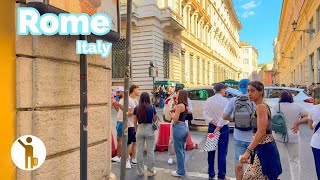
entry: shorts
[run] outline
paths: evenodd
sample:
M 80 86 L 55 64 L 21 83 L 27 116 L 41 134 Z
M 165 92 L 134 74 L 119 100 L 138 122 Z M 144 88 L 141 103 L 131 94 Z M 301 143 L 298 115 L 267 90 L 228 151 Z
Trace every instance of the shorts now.
M 127 143 L 128 145 L 132 143 L 135 143 L 136 141 L 136 135 L 135 128 L 133 127 L 128 127 L 128 139 Z
M 245 153 L 247 149 L 250 144 L 250 142 L 247 142 L 234 139 L 234 147 L 235 157 L 235 161 L 236 163 L 239 162 L 239 157 Z
M 117 126 L 116 127 L 117 133 L 117 137 L 122 137 L 122 131 L 123 127 L 122 129 L 123 125 L 123 122 L 119 121 L 117 121 Z

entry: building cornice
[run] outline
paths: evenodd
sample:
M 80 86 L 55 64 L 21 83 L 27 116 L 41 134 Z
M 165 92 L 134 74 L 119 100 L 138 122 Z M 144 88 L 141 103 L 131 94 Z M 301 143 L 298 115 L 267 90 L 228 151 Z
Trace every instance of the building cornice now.
M 224 0 L 226 3 L 229 11 L 232 16 L 231 16 L 235 24 L 238 28 L 240 30 L 242 29 L 242 25 L 234 9 L 234 6 L 232 1 L 230 0 Z

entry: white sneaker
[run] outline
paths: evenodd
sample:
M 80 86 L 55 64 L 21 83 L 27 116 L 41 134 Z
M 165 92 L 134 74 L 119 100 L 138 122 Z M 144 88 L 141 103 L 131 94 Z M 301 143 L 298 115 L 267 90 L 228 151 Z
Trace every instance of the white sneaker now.
M 155 176 L 157 172 L 155 171 L 157 170 L 152 170 L 154 171 L 149 171 L 147 172 L 147 176 L 152 177 L 150 176 Z
M 126 167 L 127 169 L 131 169 L 131 165 L 130 160 L 127 160 L 126 163 Z
M 111 159 L 112 162 L 116 162 L 120 163 L 121 162 L 121 158 L 117 156 L 116 156 L 112 158 Z
M 172 176 L 177 177 L 184 177 L 184 175 L 180 175 L 176 173 L 178 172 L 174 171 L 171 173 Z
M 132 165 L 137 165 L 137 159 L 132 159 Z
M 173 163 L 173 158 L 171 157 L 169 157 L 168 162 L 169 165 L 172 165 Z

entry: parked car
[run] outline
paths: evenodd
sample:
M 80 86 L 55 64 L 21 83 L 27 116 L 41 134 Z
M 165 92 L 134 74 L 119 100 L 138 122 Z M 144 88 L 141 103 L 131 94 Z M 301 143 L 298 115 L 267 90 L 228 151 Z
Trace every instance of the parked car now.
M 205 120 L 203 117 L 203 110 L 204 104 L 207 99 L 215 94 L 213 89 L 214 88 L 210 86 L 208 87 L 186 88 L 185 90 L 188 92 L 190 100 L 191 100 L 192 104 L 192 109 L 193 117 L 192 124 L 195 125 L 206 125 Z M 237 90 L 232 88 L 228 88 L 226 89 L 227 93 L 226 97 L 229 99 L 236 96 L 240 94 L 241 93 Z M 229 123 L 229 127 L 233 129 L 234 127 L 234 123 L 230 122 L 232 123 Z
M 264 98 L 266 102 L 269 106 L 271 106 L 275 104 L 279 101 L 279 96 L 282 92 L 282 91 L 286 90 L 290 92 L 292 94 L 294 101 L 295 102 L 302 105 L 303 106 L 307 109 L 308 109 L 312 108 L 314 99 L 305 93 L 304 89 L 297 88 L 283 87 L 271 86 L 267 86 L 266 88 L 265 86 L 264 97 Z

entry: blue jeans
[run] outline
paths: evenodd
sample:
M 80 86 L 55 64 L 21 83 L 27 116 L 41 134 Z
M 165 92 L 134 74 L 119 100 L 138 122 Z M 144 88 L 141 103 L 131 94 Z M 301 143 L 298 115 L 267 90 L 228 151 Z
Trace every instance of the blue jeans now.
M 226 174 L 226 159 L 228 147 L 229 135 L 229 128 L 227 124 L 220 129 L 220 132 L 221 134 L 218 143 L 218 178 L 223 179 L 225 178 Z M 214 164 L 215 160 L 215 151 L 210 151 L 212 152 L 208 152 L 208 173 L 210 178 L 214 178 L 215 176 Z M 213 133 L 216 128 L 216 126 L 212 124 L 209 124 L 208 133 Z
M 177 171 L 176 169 L 177 174 L 185 176 L 184 175 L 186 174 L 185 167 L 185 145 L 188 134 L 188 129 L 185 122 L 180 122 L 176 123 L 176 121 L 173 125 L 173 134 L 174 146 L 174 150 L 176 155 L 177 163 Z
M 234 146 L 235 158 L 235 162 L 238 163 L 239 161 L 239 157 L 245 153 L 247 149 L 250 144 L 250 142 L 242 141 L 234 139 Z
M 315 165 L 317 174 L 318 180 L 320 180 L 320 149 L 317 149 L 312 147 L 312 149 L 314 157 Z

